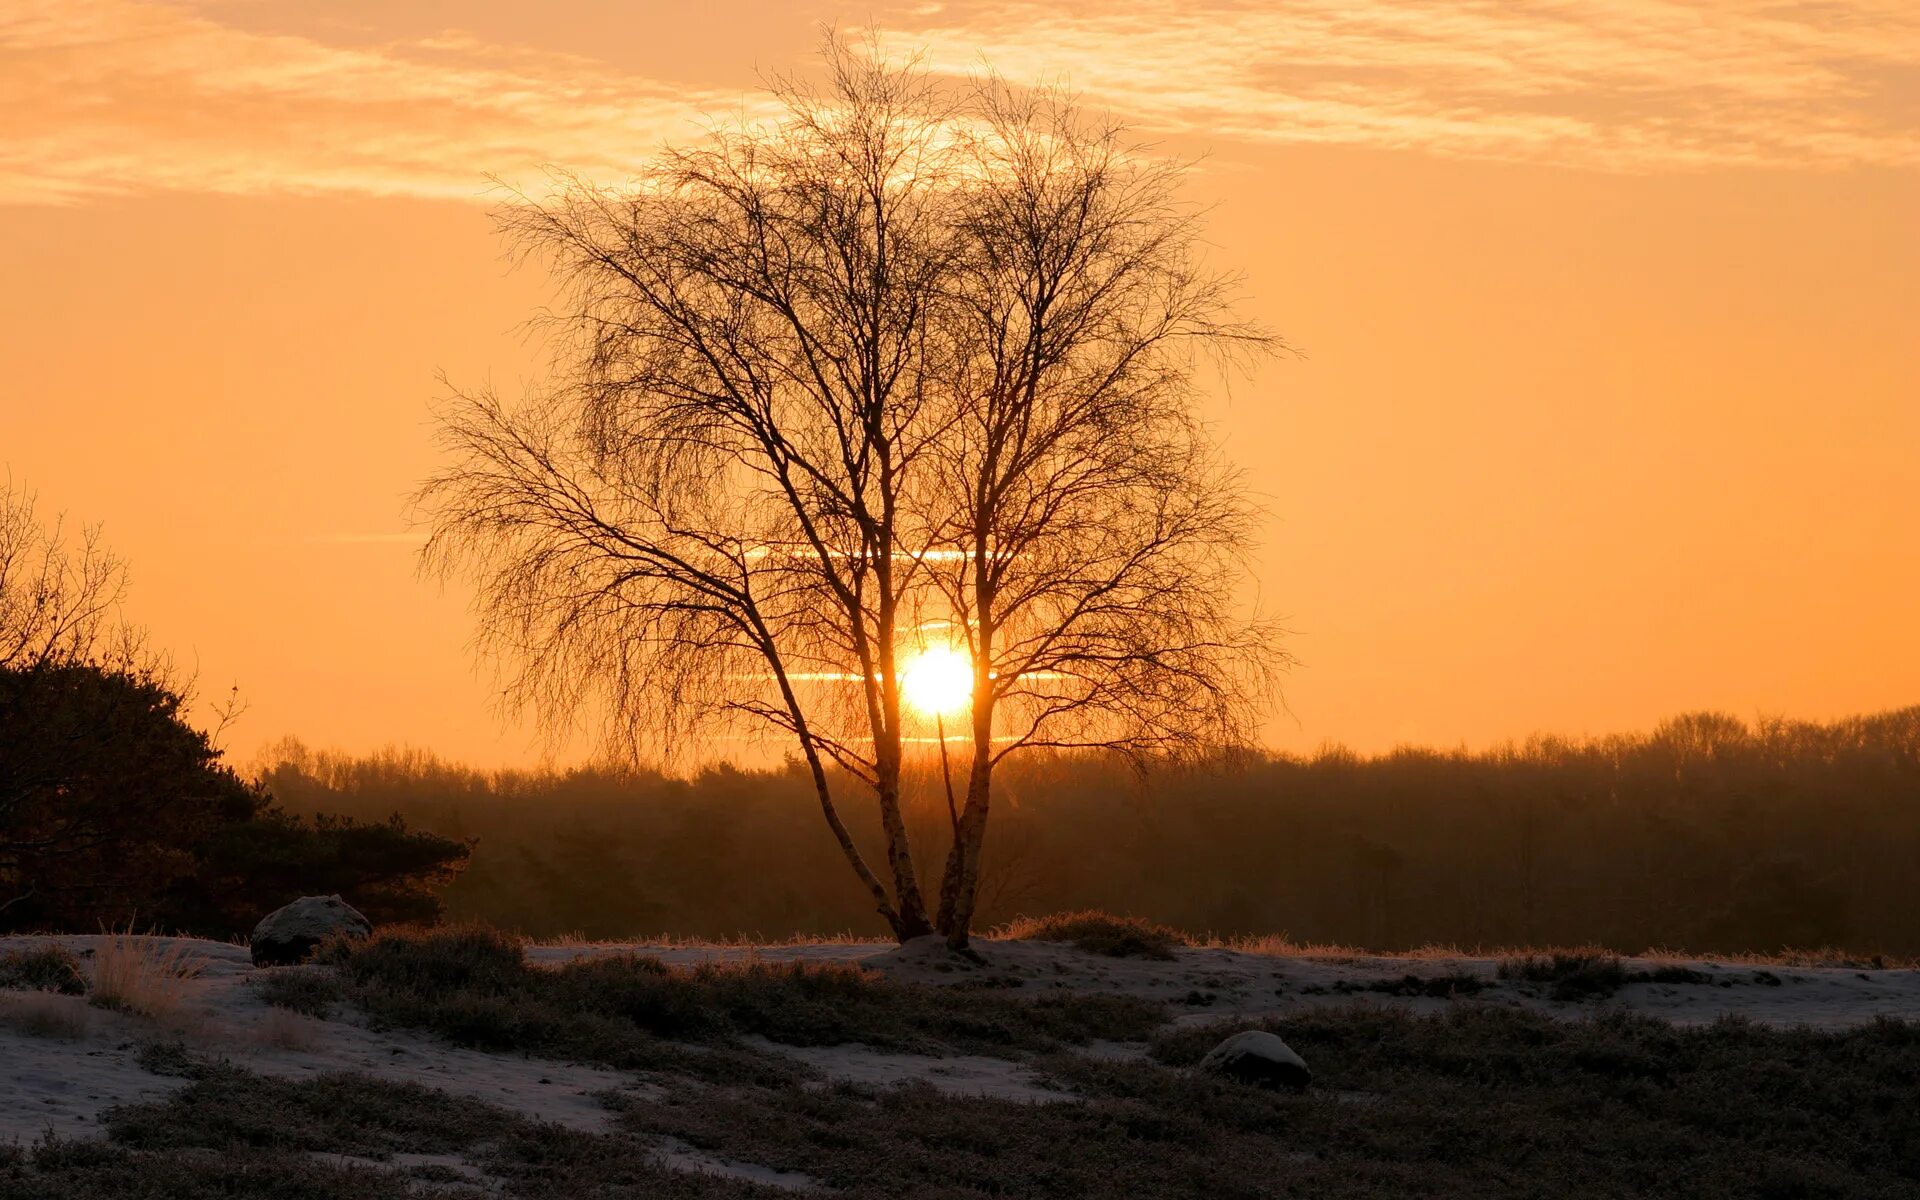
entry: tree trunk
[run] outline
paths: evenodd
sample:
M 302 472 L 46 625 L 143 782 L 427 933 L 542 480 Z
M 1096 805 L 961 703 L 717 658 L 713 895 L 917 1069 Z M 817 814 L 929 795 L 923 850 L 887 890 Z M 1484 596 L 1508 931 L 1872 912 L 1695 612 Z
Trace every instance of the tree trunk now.
M 901 809 L 900 764 L 897 749 L 889 756 L 879 756 L 876 791 L 890 866 L 893 875 L 897 914 L 894 929 L 895 936 L 902 942 L 934 932 L 934 925 L 929 921 L 911 855 L 909 840 Z
M 977 680 L 973 719 L 974 747 L 969 771 L 966 800 L 955 833 L 944 876 L 937 925 L 950 947 L 958 951 L 967 948 L 979 890 L 981 854 L 990 806 L 993 753 L 991 734 L 993 701 L 986 680 Z
M 961 950 L 968 946 L 981 879 L 982 850 L 989 812 L 991 781 L 990 759 L 981 753 L 969 774 L 968 793 L 955 841 L 955 849 L 949 860 L 949 877 L 943 884 L 941 931 L 952 949 Z
M 902 742 L 901 737 L 901 695 L 893 624 L 895 612 L 891 601 L 883 599 L 874 649 L 877 655 L 867 687 L 868 715 L 874 738 L 874 786 L 886 847 L 889 868 L 892 875 L 897 916 L 893 932 L 901 942 L 933 932 L 918 882 L 901 805 Z M 881 583 L 883 594 L 890 586 L 883 565 Z

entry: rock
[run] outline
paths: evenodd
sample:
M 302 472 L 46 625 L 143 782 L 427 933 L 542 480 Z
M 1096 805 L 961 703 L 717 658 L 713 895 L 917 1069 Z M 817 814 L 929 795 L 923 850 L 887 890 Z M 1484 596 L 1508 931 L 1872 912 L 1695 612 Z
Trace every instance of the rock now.
M 335 934 L 363 938 L 371 933 L 371 923 L 337 895 L 303 897 L 267 915 L 255 926 L 250 939 L 252 961 L 255 966 L 290 965 L 303 961 L 321 941 Z
M 1197 1066 L 1200 1071 L 1224 1076 L 1238 1081 L 1272 1089 L 1286 1087 L 1297 1091 L 1305 1088 L 1313 1076 L 1305 1061 L 1277 1035 L 1257 1030 L 1238 1033 L 1226 1039 L 1207 1054 Z

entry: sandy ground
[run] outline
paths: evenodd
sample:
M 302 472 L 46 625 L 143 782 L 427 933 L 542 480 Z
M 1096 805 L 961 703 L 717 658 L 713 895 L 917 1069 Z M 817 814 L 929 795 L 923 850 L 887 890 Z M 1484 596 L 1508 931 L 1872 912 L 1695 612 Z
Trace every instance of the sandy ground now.
M 35 997 L 32 1002 L 68 1004 L 89 1023 L 80 1040 L 51 1039 L 0 1026 L 0 1139 L 29 1141 L 48 1130 L 73 1137 L 92 1129 L 99 1113 L 109 1106 L 162 1095 L 186 1081 L 149 1074 L 137 1061 L 142 1042 L 175 1035 L 192 1047 L 262 1074 L 294 1077 L 332 1071 L 357 1071 L 386 1079 L 418 1082 L 578 1128 L 598 1127 L 607 1113 L 594 1094 L 612 1089 L 645 1087 L 621 1072 L 471 1051 L 408 1035 L 372 1032 L 343 1006 L 331 1020 L 317 1021 L 268 1007 L 246 980 L 254 973 L 246 947 L 181 938 L 201 971 L 186 983 L 179 1013 L 163 1022 L 87 1008 L 80 997 Z M 75 936 L 54 939 L 85 956 L 101 938 Z M 18 949 L 44 939 L 0 938 L 0 952 Z M 22 1003 L 20 995 L 0 993 L 0 1002 Z
M 1766 1023 L 1839 1028 L 1884 1015 L 1920 1020 L 1920 971 L 1769 967 L 1699 961 L 1680 962 L 1710 979 L 1706 984 L 1629 984 L 1608 1000 L 1585 1004 L 1553 1002 L 1542 986 L 1498 981 L 1495 958 L 1287 957 L 1218 949 L 1181 949 L 1173 962 L 1095 957 L 1063 946 L 1032 942 L 982 942 L 984 964 L 957 964 L 937 946 L 846 943 L 753 947 L 580 944 L 529 948 L 538 963 L 640 951 L 679 965 L 714 960 L 853 962 L 904 980 L 941 985 L 968 984 L 1046 991 L 1132 995 L 1169 1003 L 1182 1023 L 1285 1013 L 1320 1004 L 1372 1003 L 1432 1013 L 1453 1004 L 1506 1004 L 1575 1018 L 1611 1004 L 1686 1024 L 1731 1014 Z M 81 998 L 0 993 L 0 1141 L 30 1141 L 47 1131 L 78 1137 L 92 1132 L 106 1107 L 162 1095 L 184 1081 L 151 1074 L 137 1063 L 141 1043 L 168 1035 L 255 1072 L 283 1076 L 346 1070 L 424 1084 L 576 1128 L 600 1128 L 609 1116 L 595 1094 L 624 1089 L 648 1096 L 653 1086 L 622 1072 L 465 1050 L 406 1033 L 374 1032 L 346 1007 L 322 1022 L 265 1006 L 247 980 L 255 974 L 244 947 L 180 938 L 199 973 L 184 985 L 179 1011 L 164 1023 L 88 1008 Z M 829 1076 L 876 1084 L 920 1078 L 948 1091 L 1042 1102 L 1069 1099 L 1040 1085 L 1021 1064 L 973 1056 L 924 1057 L 850 1046 L 799 1049 L 764 1043 L 765 1052 L 792 1055 Z M 1400 997 L 1366 990 L 1372 983 L 1470 973 L 1486 985 L 1471 998 Z M 13 1027 L 4 1009 L 28 1004 L 65 1007 L 82 1031 L 72 1039 L 29 1034 Z M 689 1148 L 662 1145 L 663 1156 L 688 1168 L 751 1175 L 761 1168 L 705 1160 Z M 55 939 L 86 959 L 101 939 L 77 936 Z M 1132 1056 L 1145 1047 L 1107 1044 L 1088 1052 Z M 0 951 L 23 949 L 42 939 L 0 938 Z M 1671 963 L 1628 959 L 1630 969 Z

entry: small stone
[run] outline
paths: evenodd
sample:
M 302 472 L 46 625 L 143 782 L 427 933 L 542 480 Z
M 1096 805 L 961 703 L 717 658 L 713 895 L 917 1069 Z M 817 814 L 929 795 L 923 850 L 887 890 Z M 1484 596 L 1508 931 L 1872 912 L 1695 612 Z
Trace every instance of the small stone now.
M 1219 1044 L 1202 1059 L 1198 1066 L 1200 1072 L 1219 1075 L 1241 1082 L 1272 1089 L 1284 1087 L 1297 1091 L 1303 1089 L 1311 1082 L 1312 1074 L 1305 1061 L 1279 1037 L 1265 1031 L 1251 1030 L 1233 1035 Z

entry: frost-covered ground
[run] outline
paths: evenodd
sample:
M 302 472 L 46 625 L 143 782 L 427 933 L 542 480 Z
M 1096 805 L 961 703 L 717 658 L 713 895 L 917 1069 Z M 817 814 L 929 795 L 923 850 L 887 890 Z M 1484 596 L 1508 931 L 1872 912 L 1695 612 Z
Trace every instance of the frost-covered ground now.
M 577 1128 L 599 1125 L 607 1111 L 594 1095 L 636 1085 L 631 1078 L 610 1070 L 487 1054 L 405 1034 L 374 1033 L 345 1008 L 323 1021 L 267 1006 L 248 980 L 257 975 L 245 947 L 194 939 L 154 939 L 170 946 L 180 942 L 200 973 L 184 983 L 180 1011 L 163 1021 L 89 1008 L 83 997 L 0 993 L 0 1004 L 66 1005 L 87 1025 L 79 1040 L 32 1035 L 0 1023 L 0 1140 L 29 1140 L 48 1130 L 70 1137 L 91 1129 L 103 1108 L 154 1097 L 186 1082 L 149 1072 L 138 1063 L 142 1046 L 156 1039 L 174 1040 L 261 1074 L 292 1077 L 351 1070 L 390 1080 L 417 1082 Z M 0 954 L 55 940 L 89 961 L 100 937 L 0 938 Z
M 908 982 L 937 985 L 998 983 L 1032 993 L 1056 990 L 1092 994 L 1120 994 L 1167 1003 L 1187 1022 L 1233 1015 L 1283 1015 L 1308 1006 L 1353 1003 L 1359 997 L 1424 1013 L 1461 1003 L 1504 1004 L 1573 1017 L 1593 1012 L 1596 1003 L 1555 1002 L 1546 986 L 1497 979 L 1498 958 L 1463 956 L 1290 956 L 1217 948 L 1180 948 L 1172 961 L 1090 955 L 1063 944 L 1036 941 L 977 941 L 986 962 L 977 966 L 956 962 L 935 946 L 858 942 L 759 946 L 662 946 L 616 943 L 532 947 L 533 961 L 556 963 L 585 956 L 639 952 L 676 964 L 755 958 L 767 961 L 854 962 Z M 1740 964 L 1697 959 L 1628 957 L 1620 963 L 1630 973 L 1677 967 L 1707 977 L 1703 983 L 1628 983 L 1601 1002 L 1689 1025 L 1731 1015 L 1767 1024 L 1834 1028 L 1863 1024 L 1881 1015 L 1920 1018 L 1920 971 Z M 1408 976 L 1421 981 L 1471 975 L 1482 990 L 1459 997 L 1398 996 L 1369 988 L 1405 981 Z
M 1512 1005 L 1574 1018 L 1611 1005 L 1686 1024 L 1732 1015 L 1760 1023 L 1835 1028 L 1862 1024 L 1882 1015 L 1920 1019 L 1920 971 L 1750 965 L 1696 960 L 1622 960 L 1629 971 L 1680 966 L 1705 982 L 1627 984 L 1602 1000 L 1555 1001 L 1547 985 L 1499 980 L 1493 958 L 1291 957 L 1220 949 L 1180 948 L 1172 961 L 1106 958 L 1043 942 L 981 942 L 984 964 L 957 963 L 936 947 L 852 942 L 749 947 L 630 944 L 531 946 L 528 958 L 541 963 L 638 952 L 678 965 L 714 960 L 853 962 L 911 983 L 997 987 L 1032 995 L 1053 992 L 1126 995 L 1167 1003 L 1177 1023 L 1285 1015 L 1309 1006 L 1375 1004 L 1431 1013 L 1459 1005 Z M 184 985 L 180 1010 L 164 1022 L 89 1008 L 81 997 L 0 993 L 0 1005 L 64 1008 L 84 1031 L 72 1039 L 28 1033 L 0 1020 L 0 1141 L 29 1141 L 50 1130 L 66 1137 L 86 1134 L 107 1107 L 156 1097 L 184 1083 L 146 1070 L 139 1061 L 143 1044 L 162 1037 L 263 1075 L 296 1077 L 346 1070 L 425 1085 L 577 1129 L 598 1128 L 608 1120 L 605 1092 L 650 1096 L 655 1086 L 620 1071 L 463 1049 L 414 1033 L 372 1030 L 349 1005 L 322 1021 L 267 1006 L 248 980 L 257 977 L 244 947 L 189 939 L 159 939 L 180 945 L 199 973 Z M 752 1041 L 766 1055 L 792 1055 L 829 1077 L 874 1085 L 922 1079 L 948 1092 L 1038 1101 L 1070 1098 L 1038 1081 L 1020 1061 L 961 1055 L 929 1057 L 849 1045 L 799 1048 Z M 0 938 L 0 954 L 53 939 L 89 962 L 100 938 Z M 1451 998 L 1421 994 L 1426 980 L 1468 978 L 1478 981 L 1480 990 Z M 1106 1043 L 1088 1052 L 1123 1058 L 1140 1054 L 1141 1047 Z

